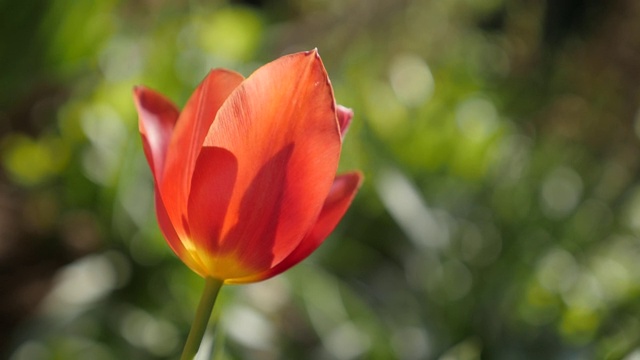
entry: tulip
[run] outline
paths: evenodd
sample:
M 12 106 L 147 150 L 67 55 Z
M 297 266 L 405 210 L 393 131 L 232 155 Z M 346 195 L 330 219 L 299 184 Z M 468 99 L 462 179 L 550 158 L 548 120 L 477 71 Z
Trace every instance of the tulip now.
M 156 213 L 160 228 L 172 250 L 192 270 L 206 279 L 213 289 L 213 302 L 220 285 L 256 282 L 270 278 L 287 270 L 309 256 L 333 230 L 345 213 L 362 181 L 362 175 L 358 171 L 336 176 L 342 142 L 353 115 L 352 111 L 335 103 L 333 91 L 324 66 L 316 50 L 284 56 L 263 66 L 246 79 L 238 73 L 222 69 L 213 69 L 194 92 L 181 112 L 166 98 L 150 89 L 136 86 L 134 93 L 144 151 L 154 179 Z

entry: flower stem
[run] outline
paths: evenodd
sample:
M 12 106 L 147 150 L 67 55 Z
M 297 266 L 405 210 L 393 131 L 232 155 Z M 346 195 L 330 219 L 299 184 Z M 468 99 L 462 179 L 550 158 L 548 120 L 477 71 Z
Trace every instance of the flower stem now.
M 182 354 L 180 360 L 192 360 L 196 354 L 199 348 L 212 312 L 216 299 L 223 282 L 217 279 L 211 278 L 206 278 L 205 287 L 197 309 L 195 318 L 193 322 Z

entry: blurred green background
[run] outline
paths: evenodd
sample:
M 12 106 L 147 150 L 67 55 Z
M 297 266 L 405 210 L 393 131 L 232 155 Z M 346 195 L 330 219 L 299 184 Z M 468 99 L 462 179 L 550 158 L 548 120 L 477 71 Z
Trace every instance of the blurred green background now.
M 152 180 L 142 153 L 131 87 L 142 83 L 167 95 L 181 107 L 210 67 L 227 67 L 248 75 L 257 67 L 284 54 L 318 47 L 334 86 L 337 102 L 354 109 L 356 116 L 344 146 L 341 169 L 363 169 L 367 180 L 342 224 L 317 252 L 290 272 L 259 284 L 224 288 L 213 315 L 221 325 L 204 340 L 216 359 L 640 359 L 640 3 L 634 0 L 431 0 L 264 0 L 244 1 L 2 0 L 0 8 L 0 356 L 14 360 L 49 359 L 176 359 L 188 332 L 203 283 L 173 256 L 157 228 L 152 202 Z

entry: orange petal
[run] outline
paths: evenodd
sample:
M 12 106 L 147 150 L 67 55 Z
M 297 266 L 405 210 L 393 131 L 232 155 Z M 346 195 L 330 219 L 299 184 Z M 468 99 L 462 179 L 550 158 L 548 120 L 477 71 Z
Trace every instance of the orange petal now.
M 156 186 L 155 199 L 156 212 L 159 226 L 165 238 L 173 251 L 185 264 L 195 272 L 202 276 L 206 276 L 204 268 L 201 264 L 197 262 L 187 250 L 184 245 L 173 226 L 168 216 L 166 208 L 158 192 Z
M 259 274 L 248 277 L 228 280 L 227 283 L 245 283 L 258 281 L 273 277 L 291 268 L 306 258 L 319 247 L 324 240 L 335 228 L 346 212 L 363 180 L 363 175 L 357 172 L 352 172 L 336 177 L 328 197 L 325 202 L 318 218 L 315 224 L 307 234 L 295 250 L 281 262 L 272 268 Z
M 172 103 L 163 96 L 151 90 L 141 87 L 134 87 L 134 96 L 139 118 L 139 128 L 143 141 L 143 147 L 148 162 L 155 179 L 158 184 L 163 173 L 167 150 L 174 127 L 179 115 L 179 111 Z
M 211 71 L 191 96 L 179 118 L 172 136 L 167 153 L 166 165 L 163 180 L 160 185 L 161 195 L 168 211 L 168 215 L 181 238 L 188 237 L 183 225 L 183 220 L 186 216 L 187 208 L 187 200 L 191 183 L 191 178 L 196 161 L 202 147 L 205 137 L 221 106 L 225 102 L 229 95 L 243 80 L 242 76 L 234 72 L 220 69 Z
M 204 268 L 197 264 L 186 250 L 168 217 L 166 209 L 162 201 L 158 188 L 163 172 L 167 149 L 175 124 L 179 116 L 179 111 L 171 102 L 161 95 L 143 87 L 135 87 L 134 95 L 139 117 L 139 130 L 142 136 L 144 151 L 155 181 L 155 199 L 156 213 L 160 229 L 171 248 L 185 264 L 197 273 L 202 274 Z
M 193 176 L 188 205 L 188 220 L 193 248 L 213 254 L 218 252 L 220 234 L 236 179 L 237 171 L 237 161 L 234 155 L 225 149 L 214 147 L 203 147 L 197 160 Z
M 205 145 L 225 148 L 235 155 L 238 162 L 238 173 L 221 236 L 220 250 L 234 253 L 246 264 L 257 270 L 265 270 L 280 262 L 298 245 L 307 229 L 311 227 L 318 215 L 331 186 L 338 165 L 341 143 L 332 89 L 323 65 L 316 51 L 285 56 L 260 68 L 237 88 L 221 108 L 205 141 Z

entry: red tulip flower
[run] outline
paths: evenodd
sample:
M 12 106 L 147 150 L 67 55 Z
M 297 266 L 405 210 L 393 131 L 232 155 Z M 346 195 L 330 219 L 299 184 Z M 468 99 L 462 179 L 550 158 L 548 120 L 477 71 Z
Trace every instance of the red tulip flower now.
M 214 279 L 222 283 L 248 283 L 270 278 L 292 267 L 310 255 L 333 230 L 348 208 L 362 180 L 361 174 L 357 172 L 336 176 L 343 137 L 352 118 L 352 110 L 336 105 L 329 78 L 316 50 L 282 57 L 260 68 L 246 79 L 238 73 L 221 69 L 212 70 L 194 92 L 181 112 L 162 95 L 143 87 L 135 88 L 135 97 L 145 154 L 154 177 L 156 210 L 159 225 L 171 248 L 186 265 L 201 276 Z

